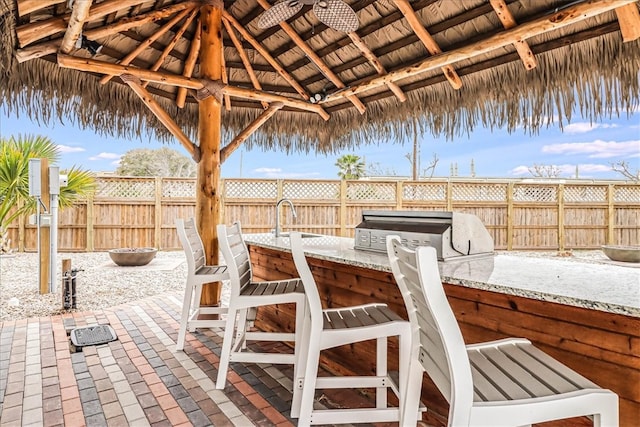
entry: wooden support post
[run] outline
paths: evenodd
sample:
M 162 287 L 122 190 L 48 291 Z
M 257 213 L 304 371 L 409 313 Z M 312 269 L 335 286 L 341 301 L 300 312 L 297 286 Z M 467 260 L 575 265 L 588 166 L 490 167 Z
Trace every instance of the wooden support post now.
M 89 10 L 93 0 L 75 0 L 67 30 L 63 38 L 60 49 L 63 53 L 70 53 L 75 46 L 76 42 L 81 35 L 83 26 L 89 15 Z
M 66 271 L 67 273 L 68 271 L 70 276 L 71 274 L 72 265 L 71 263 L 71 259 L 67 258 L 63 258 L 62 261 L 62 270 L 61 268 L 62 282 L 60 287 L 61 293 L 61 306 L 64 310 L 65 306 L 65 283 L 64 279 Z
M 196 193 L 196 220 L 201 238 L 205 247 L 207 263 L 213 265 L 218 265 L 218 246 L 216 228 L 220 218 L 220 196 L 219 191 L 221 170 L 220 157 L 221 135 L 221 103 L 214 96 L 210 96 L 199 102 L 199 127 L 200 149 L 202 158 L 198 165 Z M 222 0 L 206 0 L 200 8 L 201 32 L 200 70 L 201 78 L 217 81 L 221 79 L 222 69 L 221 57 L 222 49 L 222 14 L 224 6 Z M 203 286 L 201 301 L 201 306 L 219 305 L 221 288 L 220 283 L 210 283 Z
M 50 260 L 50 235 L 49 228 L 43 228 L 42 226 L 38 228 L 39 238 L 39 262 L 40 294 L 44 294 L 49 292 Z M 41 188 L 41 198 L 47 213 L 50 211 L 49 174 L 49 170 L 48 159 L 42 158 L 40 160 Z

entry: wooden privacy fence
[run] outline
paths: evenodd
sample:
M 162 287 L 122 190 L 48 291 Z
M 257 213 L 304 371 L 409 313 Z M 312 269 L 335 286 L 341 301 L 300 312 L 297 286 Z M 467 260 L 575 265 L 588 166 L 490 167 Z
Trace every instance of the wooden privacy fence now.
M 509 250 L 554 250 L 599 248 L 603 244 L 626 245 L 640 245 L 640 185 L 621 182 L 568 181 L 564 182 L 539 182 L 467 179 L 434 179 L 426 181 L 373 181 L 224 179 L 221 184 L 222 216 L 226 224 L 239 219 L 246 233 L 268 232 L 275 226 L 275 202 L 283 197 L 292 199 L 298 217 L 294 220 L 287 205 L 282 206 L 280 212 L 283 229 L 352 237 L 363 210 L 440 210 L 473 213 L 481 219 L 493 237 L 496 249 Z M 122 177 L 100 176 L 97 180 L 97 191 L 94 197 L 59 211 L 59 251 L 101 251 L 121 247 L 154 247 L 164 250 L 181 249 L 175 229 L 175 219 L 193 216 L 195 211 L 195 179 Z M 9 236 L 20 251 L 36 251 L 36 226 L 26 224 L 24 217 L 9 227 Z

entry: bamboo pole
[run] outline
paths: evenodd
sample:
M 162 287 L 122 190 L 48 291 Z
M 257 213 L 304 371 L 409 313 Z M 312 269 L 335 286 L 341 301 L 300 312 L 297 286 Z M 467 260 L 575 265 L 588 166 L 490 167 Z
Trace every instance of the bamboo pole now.
M 64 53 L 69 53 L 74 48 L 76 43 L 82 32 L 83 25 L 89 16 L 89 11 L 93 0 L 75 0 L 73 4 L 73 9 L 67 29 L 60 46 L 60 51 Z
M 216 228 L 220 218 L 220 196 L 219 192 L 221 168 L 220 157 L 221 135 L 221 104 L 213 95 L 199 102 L 199 124 L 200 148 L 202 155 L 202 159 L 198 164 L 196 192 L 196 219 L 207 257 L 207 264 L 218 265 L 218 246 Z M 222 27 L 222 14 L 224 6 L 221 0 L 206 0 L 200 8 L 200 17 L 202 25 L 200 59 L 200 68 L 201 78 L 217 81 L 221 79 Z M 220 301 L 221 288 L 220 283 L 210 283 L 203 286 L 200 304 L 206 306 L 218 305 Z

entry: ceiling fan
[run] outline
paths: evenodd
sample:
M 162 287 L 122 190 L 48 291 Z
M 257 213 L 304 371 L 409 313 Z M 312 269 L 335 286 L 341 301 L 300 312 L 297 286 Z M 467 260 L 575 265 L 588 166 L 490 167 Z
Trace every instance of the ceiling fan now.
M 350 32 L 356 31 L 359 25 L 357 16 L 355 12 L 348 4 L 341 0 L 285 0 L 274 5 L 265 11 L 260 17 L 258 24 L 259 27 L 265 29 L 273 26 L 290 18 L 302 10 L 304 5 L 312 5 L 314 13 L 320 21 L 329 27 L 339 31 Z

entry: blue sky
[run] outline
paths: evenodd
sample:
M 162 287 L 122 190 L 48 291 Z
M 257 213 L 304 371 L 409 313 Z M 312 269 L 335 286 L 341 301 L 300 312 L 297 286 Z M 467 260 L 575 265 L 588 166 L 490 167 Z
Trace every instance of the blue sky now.
M 541 130 L 537 136 L 529 136 L 521 131 L 510 133 L 479 128 L 470 136 L 451 141 L 426 135 L 420 143 L 421 170 L 427 167 L 436 154 L 438 160 L 434 177 L 449 177 L 452 165 L 457 164 L 458 177 L 470 176 L 473 160 L 476 177 L 497 178 L 531 178 L 528 168 L 534 165 L 554 165 L 562 170 L 562 177 L 574 177 L 577 164 L 580 178 L 599 179 L 621 179 L 622 175 L 611 170 L 610 164 L 625 161 L 634 171 L 640 168 L 640 107 L 629 118 L 625 114 L 595 123 L 576 118 L 561 131 L 557 124 Z M 287 155 L 276 151 L 246 150 L 239 148 L 222 166 L 222 176 L 226 178 L 271 178 L 336 179 L 338 170 L 335 164 L 337 158 L 344 154 L 355 154 L 363 158 L 367 165 L 375 165 L 377 171 L 391 175 L 410 176 L 411 165 L 406 155 L 412 151 L 412 143 L 408 141 L 402 145 L 384 144 L 363 146 L 356 151 L 350 150 L 330 155 Z M 24 115 L 8 114 L 4 105 L 0 105 L 0 137 L 22 134 L 34 134 L 46 136 L 59 146 L 61 153 L 60 167 L 64 169 L 75 165 L 94 172 L 110 172 L 117 168 L 120 157 L 130 149 L 170 147 L 187 156 L 186 150 L 178 143 L 164 144 L 148 139 L 130 140 L 99 136 L 90 130 L 81 130 L 73 125 L 55 122 L 46 127 L 31 121 Z

